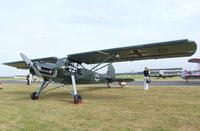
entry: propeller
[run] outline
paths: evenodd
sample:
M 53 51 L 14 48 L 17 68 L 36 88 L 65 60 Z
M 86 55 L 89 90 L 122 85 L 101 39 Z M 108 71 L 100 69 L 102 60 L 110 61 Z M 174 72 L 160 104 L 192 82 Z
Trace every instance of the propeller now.
M 28 68 L 33 69 L 37 76 L 42 77 L 42 76 L 38 69 L 34 66 L 32 61 L 25 55 L 22 53 L 20 53 L 20 55 L 26 64 L 27 64 Z
M 28 67 L 32 67 L 33 66 L 33 62 L 25 55 L 22 53 L 20 53 L 20 55 L 24 61 L 28 66 Z

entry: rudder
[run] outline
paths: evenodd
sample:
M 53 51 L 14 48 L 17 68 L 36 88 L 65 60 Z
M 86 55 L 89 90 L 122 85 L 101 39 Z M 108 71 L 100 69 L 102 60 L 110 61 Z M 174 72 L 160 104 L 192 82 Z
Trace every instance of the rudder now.
M 111 82 L 116 78 L 115 71 L 115 70 L 112 64 L 110 64 L 107 69 L 106 78 L 107 80 Z

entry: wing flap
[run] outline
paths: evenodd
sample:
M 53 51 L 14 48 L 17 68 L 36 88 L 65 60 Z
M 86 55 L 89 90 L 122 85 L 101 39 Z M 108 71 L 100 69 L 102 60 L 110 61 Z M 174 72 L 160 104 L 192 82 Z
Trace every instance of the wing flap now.
M 189 56 L 193 55 L 196 51 L 197 47 L 196 43 L 194 41 L 190 41 L 187 39 L 182 39 L 184 40 L 169 41 L 165 42 L 153 43 L 142 45 L 132 46 L 117 48 L 103 50 L 80 53 L 68 55 L 68 58 L 73 61 L 79 63 L 94 64 L 102 62 L 104 63 L 113 62 L 132 61 L 136 60 L 153 59 L 167 58 L 178 57 L 182 57 Z

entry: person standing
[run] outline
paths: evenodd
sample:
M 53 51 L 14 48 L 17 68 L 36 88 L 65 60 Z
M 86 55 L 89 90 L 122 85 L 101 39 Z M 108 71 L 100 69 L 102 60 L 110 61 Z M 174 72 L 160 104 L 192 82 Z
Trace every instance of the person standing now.
M 147 67 L 146 66 L 143 72 L 144 76 L 144 90 L 148 90 L 149 86 L 148 83 L 150 83 L 149 80 L 150 82 L 149 75 L 149 71 Z
M 31 74 L 29 74 L 26 76 L 27 84 L 28 85 L 32 84 L 31 83 L 32 77 L 31 79 Z

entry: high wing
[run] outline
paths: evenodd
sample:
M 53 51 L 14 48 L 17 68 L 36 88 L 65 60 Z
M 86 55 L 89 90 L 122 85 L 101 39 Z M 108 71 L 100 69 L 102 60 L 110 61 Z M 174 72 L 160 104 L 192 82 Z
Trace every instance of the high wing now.
M 2 64 L 6 65 L 18 68 L 19 69 L 28 69 L 27 64 L 23 61 L 15 61 L 17 62 L 12 62 L 4 63 Z M 58 58 L 56 57 L 47 57 L 45 58 L 33 59 L 30 61 L 37 62 L 35 61 L 39 62 L 43 62 L 56 63 Z
M 179 57 L 190 56 L 194 54 L 197 48 L 197 46 L 195 42 L 187 39 L 170 41 L 163 42 L 153 43 L 142 45 L 132 46 L 117 48 L 101 50 L 74 54 L 68 55 L 68 59 L 74 62 L 81 63 L 89 64 L 104 63 L 114 62 L 131 61 L 149 59 L 169 58 L 175 57 Z

